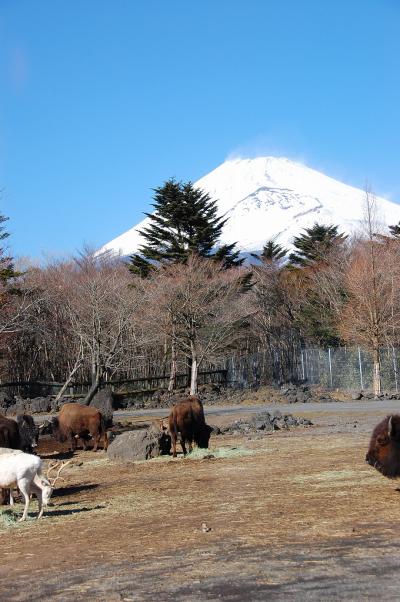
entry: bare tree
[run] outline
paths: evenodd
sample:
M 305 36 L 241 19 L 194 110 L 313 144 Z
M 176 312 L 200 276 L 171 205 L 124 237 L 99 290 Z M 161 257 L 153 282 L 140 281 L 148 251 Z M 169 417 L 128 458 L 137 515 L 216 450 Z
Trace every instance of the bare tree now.
M 365 200 L 364 236 L 355 243 L 349 267 L 346 276 L 346 287 L 348 294 L 348 299 L 344 306 L 340 321 L 340 328 L 342 335 L 345 340 L 359 344 L 372 351 L 373 359 L 373 388 L 375 395 L 379 395 L 381 391 L 381 371 L 380 350 L 384 345 L 393 344 L 398 341 L 400 322 L 400 249 L 398 241 L 380 236 L 379 225 L 376 217 L 374 196 L 367 189 Z
M 244 302 L 243 283 L 244 272 L 240 269 L 225 270 L 215 262 L 192 255 L 186 264 L 178 264 L 159 267 L 145 285 L 146 311 L 144 319 L 151 329 L 155 327 L 164 335 L 171 336 L 177 347 L 190 359 L 191 373 L 190 394 L 195 394 L 197 390 L 198 369 L 205 359 L 211 360 L 224 353 L 242 334 L 242 328 L 249 315 L 249 309 Z

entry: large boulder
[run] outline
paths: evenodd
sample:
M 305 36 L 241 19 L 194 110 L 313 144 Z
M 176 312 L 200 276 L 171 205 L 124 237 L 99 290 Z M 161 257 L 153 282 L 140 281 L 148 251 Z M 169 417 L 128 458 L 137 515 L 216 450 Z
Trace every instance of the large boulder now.
M 94 407 L 100 411 L 105 419 L 107 428 L 112 426 L 113 422 L 113 403 L 114 405 L 113 393 L 110 387 L 106 387 L 100 390 L 94 397 L 90 403 L 90 407 Z
M 25 400 L 21 399 L 23 398 L 16 397 L 13 405 L 10 405 L 7 409 L 6 414 L 9 415 L 23 414 L 29 411 L 29 407 Z
M 1 413 L 5 414 L 8 408 L 14 404 L 14 399 L 12 395 L 7 391 L 3 389 L 1 390 L 0 391 L 0 413 Z
M 29 400 L 29 409 L 30 413 L 47 413 L 52 410 L 52 397 L 40 397 Z
M 165 430 L 161 430 L 158 425 L 152 425 L 150 428 L 130 431 L 120 434 L 110 444 L 106 453 L 111 460 L 122 462 L 130 462 L 149 459 L 162 455 L 170 453 L 171 445 L 171 439 Z

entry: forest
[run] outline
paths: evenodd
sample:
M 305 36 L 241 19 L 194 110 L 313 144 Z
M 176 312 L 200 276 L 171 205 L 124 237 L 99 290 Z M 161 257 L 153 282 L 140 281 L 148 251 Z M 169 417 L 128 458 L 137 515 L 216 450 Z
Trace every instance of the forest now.
M 380 225 L 374 195 L 365 191 L 365 214 L 357 233 L 340 232 L 336 224 L 316 224 L 298 233 L 290 250 L 284 248 L 275 240 L 266 240 L 264 248 L 245 260 L 236 245 L 218 245 L 226 218 L 218 215 L 217 202 L 190 182 L 184 183 L 170 179 L 154 191 L 154 212 L 147 214 L 151 224 L 142 231 L 143 246 L 131 257 L 121 257 L 85 248 L 74 256 L 38 264 L 12 257 L 8 246 L 7 216 L 1 215 L 0 300 L 0 377 L 2 383 L 42 380 L 65 383 L 61 393 L 73 382 L 89 382 L 87 404 L 104 381 L 167 374 L 167 388 L 174 390 L 178 372 L 188 372 L 192 395 L 197 391 L 199 369 L 220 365 L 222 358 L 262 351 L 276 355 L 282 367 L 282 379 L 300 348 L 357 345 L 371 353 L 373 358 L 373 387 L 375 395 L 381 392 L 380 351 L 383 347 L 399 345 L 400 305 L 400 225 L 386 227 Z

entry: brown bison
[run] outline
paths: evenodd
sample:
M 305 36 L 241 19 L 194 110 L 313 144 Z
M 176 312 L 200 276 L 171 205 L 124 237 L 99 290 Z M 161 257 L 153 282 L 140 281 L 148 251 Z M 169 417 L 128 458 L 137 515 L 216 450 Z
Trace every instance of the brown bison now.
M 192 445 L 193 441 L 201 448 L 208 448 L 209 440 L 212 429 L 205 422 L 203 406 L 200 400 L 197 396 L 191 396 L 181 401 L 173 407 L 169 416 L 169 428 L 171 437 L 173 453 L 173 457 L 177 456 L 176 450 L 177 434 L 180 433 L 181 437 L 181 444 L 183 452 L 186 455 L 185 441 L 189 443 L 189 452 L 192 452 Z
M 13 449 L 21 449 L 21 442 L 18 425 L 15 421 L 4 416 L 0 415 L 0 447 L 8 448 Z
M 35 424 L 32 416 L 23 414 L 16 417 L 16 420 L 10 419 L 0 415 L 0 447 L 4 447 L 12 449 L 18 449 L 27 453 L 33 453 L 33 450 L 38 446 L 39 432 L 39 428 Z
M 78 437 L 82 440 L 84 450 L 87 450 L 87 439 L 93 438 L 93 451 L 97 451 L 100 440 L 103 439 L 103 446 L 106 450 L 108 446 L 108 440 L 105 425 L 105 421 L 100 411 L 95 408 L 81 405 L 76 403 L 67 403 L 62 406 L 58 416 L 52 419 L 52 424 L 53 434 L 60 442 L 69 441 L 72 451 L 76 450 Z
M 366 462 L 375 468 L 385 476 L 389 478 L 395 478 L 400 477 L 400 415 L 396 414 L 387 417 L 376 426 L 372 434 L 368 451 L 366 455 Z
M 26 415 L 21 415 L 17 416 L 17 420 L 10 419 L 0 415 L 0 448 L 19 450 L 32 454 L 34 449 L 38 446 L 39 429 L 34 422 L 32 416 Z M 6 499 L 9 500 L 9 490 L 2 489 L 0 503 L 4 503 Z

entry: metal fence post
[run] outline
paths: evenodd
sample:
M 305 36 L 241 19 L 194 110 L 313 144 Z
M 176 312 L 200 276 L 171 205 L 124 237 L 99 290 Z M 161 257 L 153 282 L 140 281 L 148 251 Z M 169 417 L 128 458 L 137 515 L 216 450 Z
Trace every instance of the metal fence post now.
M 394 371 L 395 383 L 396 392 L 398 392 L 398 381 L 397 368 L 397 364 L 396 359 L 394 346 L 392 346 L 393 367 Z
M 329 363 L 330 381 L 330 387 L 333 388 L 332 370 L 331 353 L 331 348 L 328 348 L 328 357 Z
M 363 390 L 364 389 L 363 376 L 362 366 L 361 353 L 360 347 L 358 347 L 358 351 L 359 365 L 360 378 L 361 390 Z

